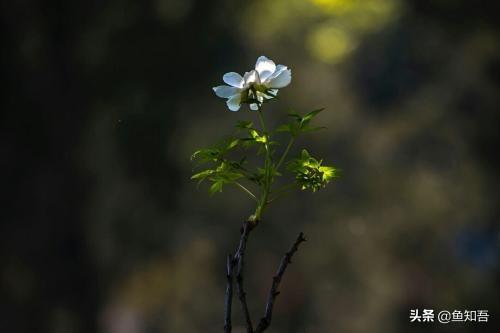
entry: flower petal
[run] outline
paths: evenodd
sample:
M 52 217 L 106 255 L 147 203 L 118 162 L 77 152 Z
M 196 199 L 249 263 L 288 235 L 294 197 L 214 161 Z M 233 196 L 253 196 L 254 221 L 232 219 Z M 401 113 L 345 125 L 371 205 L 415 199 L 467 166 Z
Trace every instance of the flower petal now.
M 234 95 L 240 92 L 242 90 L 239 88 L 229 86 L 221 85 L 223 86 L 218 86 L 213 88 L 214 91 L 217 96 L 223 98 L 229 98 Z
M 277 65 L 275 70 L 269 78 L 268 78 L 269 80 L 274 78 L 281 74 L 284 70 L 288 69 L 288 67 L 280 64 L 278 65 Z
M 240 109 L 241 99 L 241 94 L 237 94 L 233 96 L 232 96 L 228 99 L 226 103 L 230 111 L 237 111 Z
M 253 70 L 249 71 L 251 72 L 246 72 L 244 76 L 244 87 L 248 87 L 252 84 L 259 84 L 261 83 L 259 75 L 257 71 Z
M 255 103 L 249 105 L 250 109 L 254 111 L 258 110 L 258 105 Z
M 268 78 L 275 72 L 276 68 L 276 67 L 275 63 L 271 60 L 264 56 L 260 56 L 257 60 L 255 67 L 255 69 L 259 74 L 261 80 L 264 81 Z
M 274 77 L 269 80 L 269 82 L 268 86 L 271 88 L 281 88 L 285 87 L 290 84 L 291 80 L 291 70 L 289 69 L 284 69 L 281 73 Z
M 223 81 L 227 84 L 234 87 L 241 88 L 243 87 L 244 81 L 241 75 L 235 72 L 230 72 L 223 75 Z

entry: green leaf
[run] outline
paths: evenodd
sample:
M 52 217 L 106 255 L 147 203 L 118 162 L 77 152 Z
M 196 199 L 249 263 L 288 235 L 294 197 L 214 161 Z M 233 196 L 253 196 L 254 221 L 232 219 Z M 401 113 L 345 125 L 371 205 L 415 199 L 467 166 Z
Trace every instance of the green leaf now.
M 333 167 L 326 166 L 322 166 L 320 167 L 319 168 L 320 172 L 322 172 L 322 175 L 323 181 L 328 182 L 333 179 L 337 177 L 337 173 L 335 168 Z
M 268 140 L 266 135 L 261 136 L 254 139 L 256 140 L 254 141 L 262 143 L 266 143 L 267 141 Z
M 310 121 L 321 112 L 325 109 L 323 108 L 315 110 L 310 112 L 303 116 L 295 112 L 292 112 L 287 115 L 295 119 L 292 122 L 284 125 L 279 126 L 277 130 L 279 132 L 289 132 L 292 136 L 296 136 L 300 133 L 304 133 L 319 130 L 324 127 L 316 127 L 312 128 L 309 126 Z
M 224 183 L 221 181 L 217 181 L 213 183 L 209 189 L 210 196 L 218 192 L 222 192 L 222 190 Z
M 207 169 L 207 170 L 202 171 L 191 176 L 191 179 L 199 179 L 199 183 L 200 183 L 205 179 L 214 173 L 215 171 L 211 169 Z
M 258 131 L 254 129 L 250 129 L 249 132 L 249 133 L 254 140 L 259 143 L 263 143 L 265 144 L 268 140 L 267 135 L 260 135 Z
M 310 158 L 310 155 L 306 149 L 303 149 L 301 152 L 301 159 L 304 159 L 302 160 Z
M 249 129 L 253 127 L 253 122 L 249 121 L 237 121 L 236 127 L 240 129 Z
M 326 186 L 330 181 L 338 176 L 336 168 L 331 166 L 323 166 L 321 160 L 317 160 L 308 153 L 307 150 L 303 149 L 300 158 L 294 159 L 288 164 L 287 169 L 291 172 L 295 174 L 295 178 L 302 190 L 310 189 L 314 192 Z
M 229 161 L 224 161 L 219 164 L 215 169 L 208 169 L 195 174 L 190 178 L 193 179 L 199 180 L 198 184 L 207 179 L 213 183 L 209 189 L 210 194 L 221 192 L 224 185 L 227 184 L 233 184 L 239 179 L 245 176 L 240 172 L 242 169 L 241 164 L 245 161 L 242 158 L 241 162 Z
M 317 109 L 319 110 L 315 110 L 308 113 L 303 117 L 301 118 L 299 127 L 300 127 L 301 130 L 307 128 L 311 120 L 322 111 L 325 109 Z
M 302 119 L 307 121 L 310 120 L 316 116 L 326 108 L 321 108 L 312 111 L 306 114 Z
M 251 129 L 250 128 L 249 133 L 253 139 L 255 139 L 259 137 L 260 137 L 260 136 L 257 130 L 253 129 Z
M 239 144 L 239 139 L 232 139 L 234 140 L 230 140 L 228 145 L 227 145 L 226 149 L 229 150 L 235 147 Z
M 220 149 L 216 148 L 206 148 L 204 149 L 200 149 L 196 151 L 195 152 L 191 157 L 191 160 L 198 160 L 199 164 L 201 164 L 209 162 L 216 162 L 222 158 L 222 153 Z

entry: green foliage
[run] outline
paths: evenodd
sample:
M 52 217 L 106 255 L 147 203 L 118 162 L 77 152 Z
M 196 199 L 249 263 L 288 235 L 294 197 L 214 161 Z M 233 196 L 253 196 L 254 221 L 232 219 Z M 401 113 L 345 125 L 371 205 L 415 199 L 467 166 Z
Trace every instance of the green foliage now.
M 322 165 L 322 160 L 318 160 L 310 156 L 307 150 L 303 149 L 300 157 L 293 160 L 288 164 L 287 169 L 295 175 L 295 180 L 300 186 L 302 190 L 310 189 L 314 192 L 324 187 L 333 179 L 337 177 L 337 170 L 333 167 Z
M 200 183 L 206 179 L 212 182 L 212 184 L 209 190 L 210 194 L 213 194 L 217 192 L 222 192 L 223 186 L 229 184 L 233 184 L 239 179 L 244 177 L 243 173 L 241 173 L 235 165 L 227 162 L 223 162 L 214 169 L 207 169 L 198 173 L 194 174 L 190 179 L 196 179 Z
M 235 135 L 222 140 L 214 146 L 197 150 L 191 158 L 197 161 L 198 165 L 207 165 L 205 169 L 194 174 L 191 178 L 201 183 L 206 180 L 212 183 L 209 188 L 210 194 L 221 192 L 226 185 L 235 185 L 244 191 L 257 202 L 256 216 L 258 220 L 267 204 L 283 193 L 283 189 L 290 190 L 297 188 L 304 190 L 310 189 L 314 192 L 324 187 L 332 180 L 338 176 L 338 171 L 334 167 L 322 165 L 322 161 L 313 157 L 304 149 L 299 157 L 287 162 L 286 158 L 292 145 L 300 134 L 318 130 L 325 127 L 313 127 L 309 124 L 324 109 L 317 109 L 303 115 L 293 112 L 289 114 L 290 121 L 278 127 L 273 131 L 267 133 L 260 108 L 258 111 L 261 128 L 257 129 L 252 121 L 237 121 Z M 290 134 L 290 140 L 285 149 L 281 152 L 281 156 L 276 156 L 277 152 L 275 147 L 281 144 L 271 139 L 272 133 L 281 132 Z M 250 148 L 255 148 L 254 154 L 258 155 L 265 154 L 264 165 L 247 168 L 247 161 L 246 154 Z M 286 172 L 293 177 L 293 183 L 280 187 L 276 192 L 272 188 L 277 178 L 283 176 L 279 169 L 283 165 L 287 165 Z M 260 189 L 260 196 L 258 197 L 245 187 L 241 181 L 245 181 Z M 237 159 L 229 155 L 236 154 L 244 154 Z M 271 191 L 275 197 L 270 199 L 268 197 Z
M 198 164 L 202 164 L 210 162 L 216 162 L 221 158 L 222 154 L 222 152 L 217 148 L 204 148 L 206 149 L 201 149 L 194 152 L 191 157 L 191 160 L 198 160 Z
M 265 144 L 266 142 L 267 144 L 268 138 L 267 140 L 267 135 L 263 134 L 261 136 L 258 131 L 254 129 L 250 129 L 249 131 L 249 135 L 250 133 L 252 139 L 253 139 L 257 142 Z
M 215 163 L 222 161 L 225 155 L 231 150 L 237 147 L 241 143 L 239 138 L 230 137 L 225 139 L 224 139 L 212 147 L 200 149 L 194 152 L 191 157 L 191 160 L 197 160 L 198 165 L 212 162 Z
M 297 113 L 293 112 L 289 113 L 289 115 L 292 119 L 290 122 L 279 126 L 276 130 L 278 132 L 288 132 L 293 137 L 295 137 L 302 133 L 303 133 L 325 129 L 325 127 L 311 127 L 310 124 L 311 120 L 324 110 L 324 108 L 314 110 L 310 112 L 303 116 Z
M 198 180 L 198 185 L 205 180 L 211 181 L 212 185 L 209 189 L 210 194 L 213 194 L 217 192 L 222 192 L 223 186 L 229 184 L 235 184 L 237 180 L 244 177 L 245 170 L 244 165 L 246 162 L 246 157 L 241 158 L 239 161 L 228 159 L 228 153 L 244 143 L 242 138 L 229 137 L 221 141 L 213 147 L 200 149 L 195 152 L 191 157 L 192 160 L 196 160 L 198 166 L 208 164 L 209 168 L 192 175 L 191 179 Z

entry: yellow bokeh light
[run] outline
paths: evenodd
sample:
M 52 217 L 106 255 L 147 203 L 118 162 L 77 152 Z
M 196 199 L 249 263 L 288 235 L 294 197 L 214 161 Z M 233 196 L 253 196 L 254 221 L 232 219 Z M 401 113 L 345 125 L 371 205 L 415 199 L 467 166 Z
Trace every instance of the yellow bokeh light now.
M 350 0 L 311 0 L 312 2 L 313 3 L 322 9 L 329 12 L 334 12 L 339 13 L 347 11 L 352 10 L 355 5 L 356 5 L 356 1 Z
M 327 15 L 340 21 L 346 26 L 361 33 L 373 31 L 377 30 L 393 19 L 398 11 L 401 0 L 309 0 Z
M 241 30 L 247 41 L 260 49 L 271 49 L 282 43 L 287 43 L 291 40 L 301 39 L 307 50 L 313 58 L 328 64 L 336 64 L 346 59 L 369 34 L 379 31 L 398 18 L 403 8 L 403 2 L 399 0 L 275 0 L 271 1 L 257 0 L 250 3 L 248 7 L 243 12 Z
M 318 59 L 329 64 L 334 64 L 339 62 L 342 60 L 356 48 L 356 42 L 351 35 L 344 30 L 332 25 L 328 25 L 324 26 L 321 26 L 311 32 L 307 40 L 308 46 L 313 55 Z

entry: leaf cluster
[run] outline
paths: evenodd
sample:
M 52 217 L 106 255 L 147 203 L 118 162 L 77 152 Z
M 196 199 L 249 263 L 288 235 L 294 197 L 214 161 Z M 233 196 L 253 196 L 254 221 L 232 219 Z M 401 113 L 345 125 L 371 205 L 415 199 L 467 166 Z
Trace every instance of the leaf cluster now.
M 287 115 L 291 118 L 291 121 L 278 127 L 276 130 L 278 132 L 288 132 L 293 137 L 297 137 L 299 134 L 304 133 L 325 129 L 325 127 L 311 127 L 310 124 L 311 120 L 324 110 L 324 108 L 314 110 L 310 112 L 303 116 L 297 113 L 292 112 Z
M 322 165 L 322 161 L 312 157 L 306 149 L 303 149 L 299 158 L 294 159 L 287 165 L 287 169 L 295 175 L 295 179 L 302 190 L 310 189 L 314 192 L 324 187 L 332 180 L 339 176 L 336 167 Z
M 293 177 L 293 181 L 299 189 L 316 191 L 326 186 L 330 181 L 338 176 L 337 168 L 322 165 L 322 160 L 314 158 L 304 149 L 299 157 L 286 161 L 287 155 L 291 146 L 300 134 L 322 129 L 325 127 L 312 127 L 310 123 L 323 109 L 317 109 L 303 115 L 293 112 L 289 113 L 289 122 L 277 127 L 274 132 L 284 132 L 290 134 L 290 142 L 282 154 L 281 158 L 273 158 L 276 152 L 272 147 L 280 144 L 276 141 L 272 141 L 270 133 L 257 129 L 251 121 L 238 121 L 236 125 L 236 133 L 232 136 L 222 140 L 214 146 L 197 150 L 192 156 L 192 160 L 196 161 L 198 166 L 202 165 L 206 168 L 190 177 L 200 183 L 206 180 L 212 183 L 209 189 L 210 194 L 221 192 L 225 185 L 235 184 L 256 199 L 256 196 L 240 183 L 240 181 L 247 181 L 260 188 L 262 192 L 271 191 L 271 186 L 277 177 L 282 176 L 279 169 L 283 165 L 287 165 L 286 170 Z M 245 152 L 251 148 L 257 148 L 257 155 L 266 152 L 266 162 L 263 167 L 247 168 L 247 158 Z M 236 159 L 230 157 L 237 150 L 245 156 Z

